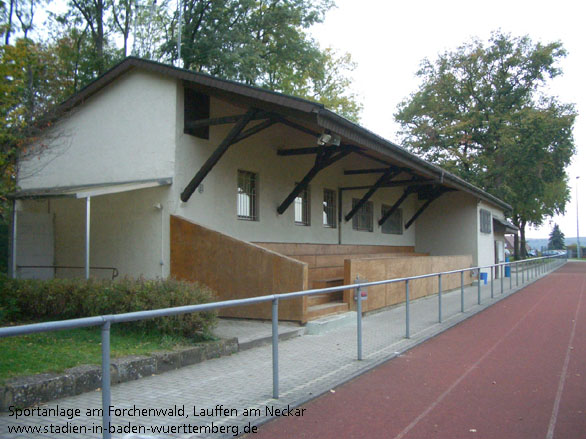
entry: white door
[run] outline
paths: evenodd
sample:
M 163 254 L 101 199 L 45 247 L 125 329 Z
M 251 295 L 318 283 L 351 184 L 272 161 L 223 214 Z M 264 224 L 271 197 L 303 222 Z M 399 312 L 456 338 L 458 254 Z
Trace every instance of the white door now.
M 31 279 L 52 279 L 54 276 L 54 268 L 40 268 L 54 265 L 54 238 L 53 215 L 44 213 L 18 212 L 17 214 L 16 260 L 17 270 L 17 277 Z

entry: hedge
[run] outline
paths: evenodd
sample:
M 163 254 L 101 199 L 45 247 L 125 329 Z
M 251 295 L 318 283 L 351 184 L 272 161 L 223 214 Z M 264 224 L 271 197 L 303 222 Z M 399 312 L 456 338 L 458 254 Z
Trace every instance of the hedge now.
M 212 302 L 214 299 L 214 293 L 205 286 L 170 279 L 166 280 L 124 279 L 120 280 L 72 279 L 33 280 L 13 279 L 0 275 L 0 324 L 5 325 L 9 322 L 20 322 L 60 320 L 110 314 L 115 314 Z M 136 321 L 127 324 L 138 330 L 159 332 L 163 334 L 191 337 L 209 337 L 216 320 L 216 312 L 201 312 L 168 317 Z

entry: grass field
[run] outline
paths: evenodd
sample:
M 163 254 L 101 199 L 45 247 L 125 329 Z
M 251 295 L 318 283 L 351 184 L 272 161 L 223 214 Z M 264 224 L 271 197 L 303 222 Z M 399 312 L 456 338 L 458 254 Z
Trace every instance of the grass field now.
M 0 383 L 10 378 L 47 372 L 61 372 L 69 368 L 83 364 L 101 364 L 101 331 L 98 327 L 26 335 L 0 339 Z M 172 349 L 193 344 L 193 340 L 177 337 L 164 336 L 154 333 L 145 334 L 130 330 L 123 326 L 111 326 L 111 357 L 115 358 L 129 355 L 144 355 L 155 351 Z

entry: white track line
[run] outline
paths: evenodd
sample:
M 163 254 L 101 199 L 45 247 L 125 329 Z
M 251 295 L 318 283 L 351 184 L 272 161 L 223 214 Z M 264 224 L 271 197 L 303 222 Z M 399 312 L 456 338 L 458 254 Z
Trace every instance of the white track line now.
M 584 287 L 586 283 L 586 277 L 582 283 L 578 304 L 573 322 L 572 330 L 569 341 L 565 359 L 561 374 L 551 417 L 546 437 L 546 439 L 553 439 L 559 411 L 560 404 L 566 379 L 573 342 L 576 330 L 578 316 L 582 301 L 582 297 L 584 292 Z

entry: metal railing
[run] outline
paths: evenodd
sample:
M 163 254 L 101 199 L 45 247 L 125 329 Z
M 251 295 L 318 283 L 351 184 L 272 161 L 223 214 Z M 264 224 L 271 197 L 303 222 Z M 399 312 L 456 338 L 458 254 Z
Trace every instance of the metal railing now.
M 499 270 L 501 295 L 504 291 L 504 280 L 506 268 L 510 270 L 509 274 L 510 290 L 513 286 L 512 276 L 514 268 L 517 288 L 519 284 L 519 276 L 521 272 L 521 285 L 567 262 L 567 253 L 557 255 L 477 267 L 371 282 L 358 282 L 348 285 L 263 296 L 203 304 L 111 315 L 106 315 L 60 321 L 56 321 L 0 328 L 0 338 L 36 333 L 96 326 L 101 326 L 102 374 L 101 381 L 102 385 L 103 439 L 111 439 L 110 429 L 111 419 L 109 412 L 111 401 L 110 362 L 110 330 L 111 324 L 213 310 L 229 307 L 250 305 L 272 301 L 272 348 L 273 398 L 279 399 L 278 309 L 279 301 L 302 297 L 354 289 L 357 312 L 357 359 L 362 361 L 362 301 L 367 297 L 364 291 L 366 287 L 405 282 L 405 337 L 410 339 L 410 302 L 410 281 L 438 276 L 438 322 L 442 323 L 442 276 L 460 273 L 461 312 L 465 312 L 464 295 L 464 272 L 477 273 L 478 289 L 477 304 L 482 304 L 481 289 L 481 270 L 491 269 L 491 298 L 494 297 L 494 274 Z
M 61 269 L 85 269 L 85 266 L 61 265 L 17 265 L 16 267 L 17 271 L 23 269 L 56 269 L 54 270 Z M 112 270 L 112 280 L 119 276 L 119 270 L 115 267 L 90 266 L 89 269 L 92 270 Z

